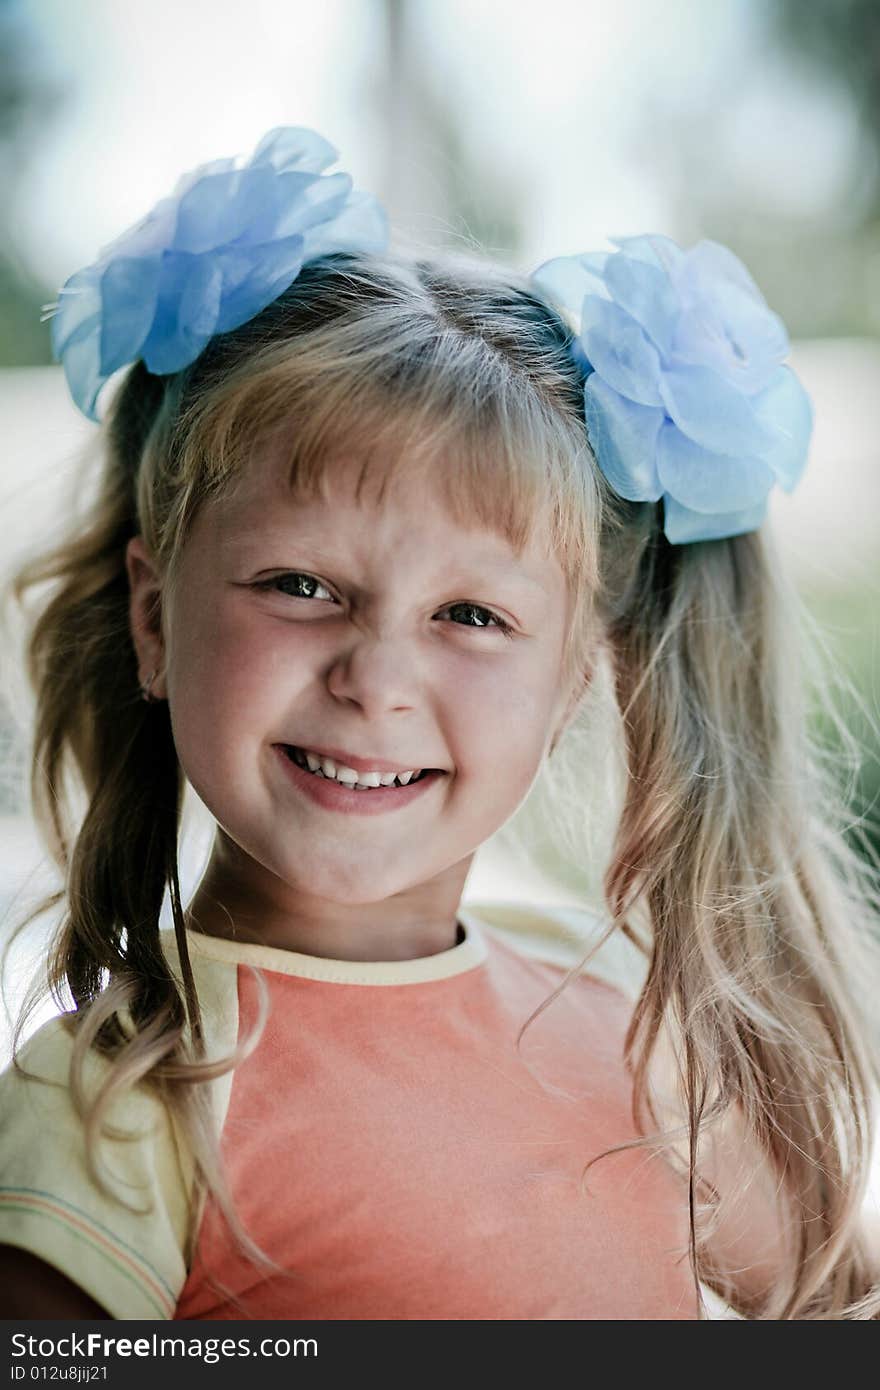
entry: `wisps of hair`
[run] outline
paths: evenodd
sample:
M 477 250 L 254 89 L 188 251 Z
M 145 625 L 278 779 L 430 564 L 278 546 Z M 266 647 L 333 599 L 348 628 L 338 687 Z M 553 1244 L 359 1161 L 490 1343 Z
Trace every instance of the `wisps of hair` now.
M 734 1305 L 762 1319 L 876 1317 L 880 1298 L 861 1223 L 876 1120 L 880 1051 L 875 1000 L 880 971 L 880 898 L 867 836 L 861 857 L 847 844 L 848 796 L 811 729 L 806 700 L 811 689 L 841 733 L 842 723 L 821 672 L 822 637 L 777 559 L 769 534 L 757 531 L 710 543 L 673 548 L 660 533 L 633 537 L 627 555 L 610 551 L 604 594 L 631 780 L 605 887 L 615 916 L 643 898 L 654 926 L 650 970 L 629 1029 L 638 1103 L 646 1105 L 650 1050 L 665 1024 L 676 1043 L 692 1161 L 699 1151 L 699 1129 L 728 1131 L 767 1164 L 777 1199 L 780 1240 L 773 1285 L 750 1289 L 747 1272 L 720 1269 L 711 1252 L 711 1237 L 725 1217 L 725 1193 L 709 1197 L 716 1210 L 699 1237 L 692 1203 L 692 1242 L 705 1278 Z

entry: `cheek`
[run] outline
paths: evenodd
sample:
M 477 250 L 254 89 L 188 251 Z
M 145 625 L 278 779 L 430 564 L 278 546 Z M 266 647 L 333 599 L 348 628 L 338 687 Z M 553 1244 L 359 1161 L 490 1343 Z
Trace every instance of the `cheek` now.
M 265 625 L 236 621 L 219 607 L 212 613 L 183 613 L 169 644 L 168 677 L 169 702 L 179 753 L 197 757 L 199 748 L 210 750 L 211 757 L 228 763 L 233 757 L 236 744 L 267 736 L 266 721 L 276 717 L 280 706 L 292 696 L 289 667 L 283 687 L 279 679 L 280 663 L 277 641 L 272 641 Z
M 550 660 L 546 664 L 530 662 L 513 663 L 471 685 L 460 705 L 459 714 L 463 736 L 481 767 L 490 764 L 501 770 L 499 779 L 508 784 L 530 778 L 541 758 L 557 694 Z

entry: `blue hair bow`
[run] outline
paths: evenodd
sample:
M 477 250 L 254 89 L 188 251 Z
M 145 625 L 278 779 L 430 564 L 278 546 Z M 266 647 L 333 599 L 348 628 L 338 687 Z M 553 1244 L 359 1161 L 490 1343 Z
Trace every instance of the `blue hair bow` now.
M 632 501 L 664 501 L 664 533 L 673 544 L 727 537 L 757 528 L 764 519 L 769 491 L 776 482 L 790 494 L 804 470 L 812 427 L 812 404 L 797 377 L 783 362 L 790 349 L 785 325 L 770 309 L 745 267 L 730 250 L 713 241 L 701 241 L 687 253 L 666 236 L 647 235 L 611 239 L 618 251 L 559 257 L 543 263 L 530 277 L 537 288 L 572 313 L 581 324 L 572 351 L 585 372 L 584 401 L 588 434 L 598 465 L 617 494 Z
M 257 315 L 295 280 L 305 263 L 332 250 L 384 250 L 388 240 L 387 215 L 373 196 L 352 190 L 351 176 L 341 172 L 326 176 L 321 172 L 338 158 L 336 149 L 316 133 L 306 128 L 278 127 L 267 133 L 243 168 L 224 158 L 198 167 L 180 178 L 173 191 L 143 219 L 102 250 L 96 262 L 68 278 L 52 311 L 51 336 L 54 359 L 62 362 L 74 402 L 94 421 L 99 390 L 114 372 L 140 358 L 151 372 L 161 375 L 176 372 L 194 361 L 214 335 L 230 331 Z

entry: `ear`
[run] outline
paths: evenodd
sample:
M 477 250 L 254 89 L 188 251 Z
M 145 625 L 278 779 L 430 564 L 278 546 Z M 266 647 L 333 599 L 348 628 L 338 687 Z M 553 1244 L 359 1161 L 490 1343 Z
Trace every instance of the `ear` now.
M 126 563 L 130 592 L 129 617 L 132 638 L 137 655 L 139 683 L 143 686 L 152 672 L 156 672 L 150 687 L 150 694 L 159 699 L 167 698 L 165 675 L 165 648 L 161 625 L 161 584 L 158 568 L 142 537 L 137 535 L 129 541 L 126 548 Z

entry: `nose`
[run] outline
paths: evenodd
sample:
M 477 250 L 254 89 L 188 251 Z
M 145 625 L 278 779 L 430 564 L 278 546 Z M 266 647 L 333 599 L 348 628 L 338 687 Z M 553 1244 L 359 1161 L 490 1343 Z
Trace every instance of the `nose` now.
M 327 687 L 332 696 L 342 702 L 358 705 L 369 718 L 395 711 L 408 711 L 416 707 L 418 678 L 411 654 L 407 655 L 407 642 L 364 633 L 334 656 L 327 673 Z

